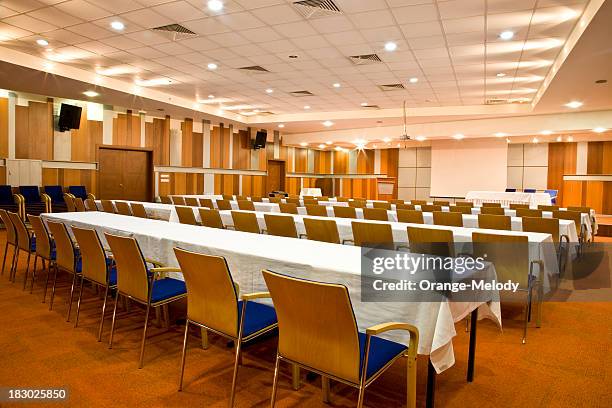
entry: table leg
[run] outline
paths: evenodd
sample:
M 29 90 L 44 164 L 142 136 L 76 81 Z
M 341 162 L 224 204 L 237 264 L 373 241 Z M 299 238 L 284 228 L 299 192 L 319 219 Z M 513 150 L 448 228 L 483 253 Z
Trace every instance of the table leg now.
M 428 360 L 428 374 L 427 378 L 426 401 L 426 408 L 434 408 L 435 402 L 435 398 L 436 376 L 437 374 L 430 360 Z
M 474 309 L 471 313 L 469 348 L 468 360 L 467 377 L 467 382 L 473 382 L 474 376 L 475 351 L 476 347 L 477 324 L 478 316 L 478 309 Z

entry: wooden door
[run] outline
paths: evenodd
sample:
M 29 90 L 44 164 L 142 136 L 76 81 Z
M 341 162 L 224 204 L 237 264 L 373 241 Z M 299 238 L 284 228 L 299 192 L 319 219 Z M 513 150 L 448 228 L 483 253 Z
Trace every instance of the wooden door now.
M 101 147 L 98 154 L 99 170 L 99 193 L 101 199 L 123 199 L 137 201 L 152 201 L 152 152 L 144 150 L 112 148 Z
M 267 163 L 267 192 L 278 191 L 285 191 L 285 162 L 283 161 L 269 160 Z

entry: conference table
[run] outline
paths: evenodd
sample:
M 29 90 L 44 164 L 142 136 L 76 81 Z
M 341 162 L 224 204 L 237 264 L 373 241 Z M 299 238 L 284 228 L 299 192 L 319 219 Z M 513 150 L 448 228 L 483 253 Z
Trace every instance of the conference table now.
M 519 203 L 533 205 L 552 205 L 552 197 L 547 193 L 537 193 L 515 192 L 483 191 L 469 191 L 465 197 L 465 201 L 471 201 L 475 204 L 481 204 L 484 202 L 493 202 L 500 203 L 504 205 L 507 205 L 511 203 Z
M 62 222 L 66 225 L 95 229 L 106 248 L 105 233 L 134 237 L 138 242 L 145 257 L 156 260 L 167 266 L 178 266 L 173 249 L 177 247 L 202 253 L 226 257 L 233 277 L 243 293 L 265 291 L 266 287 L 261 271 L 268 269 L 296 277 L 343 284 L 348 288 L 358 327 L 361 331 L 375 324 L 388 321 L 406 322 L 415 325 L 419 330 L 418 354 L 430 356 L 430 377 L 435 378 L 434 371 L 440 373 L 454 365 L 455 360 L 452 339 L 456 336 L 455 323 L 468 316 L 490 319 L 501 328 L 501 310 L 496 291 L 491 292 L 491 301 L 482 300 L 453 302 L 451 297 L 446 297 L 437 302 L 361 302 L 362 249 L 355 246 L 333 244 L 307 240 L 202 227 L 102 212 L 42 213 L 44 221 Z M 474 322 L 472 329 L 469 364 L 473 376 L 473 364 L 476 326 Z M 398 330 L 383 336 L 398 342 L 407 342 L 407 337 Z M 496 277 L 494 264 L 486 263 L 485 272 L 490 279 Z M 181 274 L 172 274 L 173 277 L 182 278 Z

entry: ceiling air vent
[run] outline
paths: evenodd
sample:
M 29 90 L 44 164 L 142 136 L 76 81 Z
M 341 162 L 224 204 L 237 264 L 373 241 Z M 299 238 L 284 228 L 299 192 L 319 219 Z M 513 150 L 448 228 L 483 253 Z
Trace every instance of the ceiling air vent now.
M 160 32 L 171 38 L 173 41 L 187 38 L 191 38 L 197 36 L 197 34 L 190 30 L 185 27 L 178 24 L 172 24 L 153 28 L 152 31 Z
M 275 113 L 268 111 L 262 111 L 257 114 L 260 116 L 265 116 L 272 115 Z
M 405 89 L 404 85 L 400 83 L 396 84 L 392 84 L 378 85 L 378 86 L 382 91 L 386 91 L 401 90 Z
M 487 99 L 486 102 L 487 105 L 496 105 L 509 103 L 507 99 L 502 99 L 496 98 L 498 99 Z
M 382 62 L 378 55 L 376 54 L 363 54 L 365 55 L 360 55 L 350 56 L 349 59 L 353 64 L 358 65 L 362 65 L 375 63 Z
M 314 94 L 309 91 L 305 90 L 300 90 L 302 91 L 294 91 L 290 92 L 291 95 L 297 97 L 314 96 Z
M 268 70 L 260 66 L 248 66 L 246 67 L 242 67 L 238 69 L 248 71 L 255 72 L 269 72 Z
M 369 105 L 362 105 L 362 108 L 367 109 L 380 109 L 380 106 L 378 105 L 373 105 L 367 104 Z
M 324 17 L 337 15 L 342 13 L 336 4 L 331 0 L 303 0 L 301 1 L 292 2 L 294 7 L 304 18 L 309 19 L 319 18 Z

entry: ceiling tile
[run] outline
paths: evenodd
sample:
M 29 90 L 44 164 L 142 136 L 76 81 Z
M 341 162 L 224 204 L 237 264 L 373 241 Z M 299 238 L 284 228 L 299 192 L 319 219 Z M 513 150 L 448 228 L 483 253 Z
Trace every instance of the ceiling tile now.
M 247 38 L 251 41 L 256 43 L 273 41 L 281 39 L 280 35 L 270 28 L 268 27 L 263 27 L 247 30 L 242 31 L 238 32 L 244 37 Z
M 301 21 L 302 17 L 289 5 L 278 5 L 276 6 L 268 7 L 252 10 L 252 13 L 260 19 L 268 24 L 272 25 L 295 22 Z
M 65 2 L 57 5 L 56 7 L 62 11 L 70 14 L 76 17 L 86 20 L 93 20 L 103 18 L 112 15 L 112 13 L 106 10 L 88 3 L 83 0 L 69 0 Z
M 355 25 L 363 29 L 383 27 L 387 26 L 391 26 L 395 24 L 395 21 L 392 14 L 387 10 L 380 10 L 378 11 L 374 11 L 355 14 L 350 15 L 350 19 L 352 20 Z
M 485 0 L 451 0 L 449 1 L 444 1 L 438 2 L 438 8 L 442 19 L 450 19 L 468 17 L 485 15 Z
M 41 33 L 51 31 L 59 28 L 56 26 L 37 19 L 24 14 L 21 14 L 3 19 L 3 22 L 25 30 L 27 30 L 36 33 Z
M 323 34 L 337 32 L 346 31 L 354 28 L 350 20 L 344 16 L 333 16 L 335 17 L 317 18 L 319 19 L 309 20 L 312 25 L 318 32 Z
M 82 22 L 83 20 L 63 12 L 59 9 L 54 7 L 46 7 L 41 9 L 35 10 L 27 14 L 28 15 L 43 21 L 51 22 L 55 25 L 59 27 L 64 27 L 77 24 Z
M 231 31 L 229 28 L 220 22 L 212 18 L 205 18 L 181 23 L 186 27 L 200 35 L 206 35 L 222 33 Z
M 163 4 L 153 7 L 152 10 L 164 16 L 173 20 L 177 23 L 205 18 L 208 16 L 199 9 L 185 1 L 182 0 Z
M 471 17 L 456 19 L 447 20 L 443 20 L 443 26 L 446 33 L 449 34 L 463 33 L 467 32 L 484 31 L 484 16 L 479 16 L 475 17 Z
M 438 15 L 435 5 L 423 4 L 412 6 L 396 8 L 392 10 L 398 25 L 402 25 L 403 24 L 416 23 L 432 21 L 438 21 Z
M 266 24 L 256 17 L 250 12 L 242 12 L 240 13 L 225 14 L 214 18 L 230 28 L 234 30 L 241 30 L 262 27 Z

